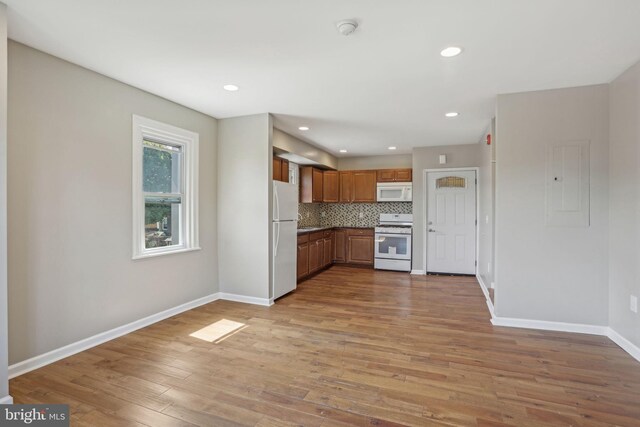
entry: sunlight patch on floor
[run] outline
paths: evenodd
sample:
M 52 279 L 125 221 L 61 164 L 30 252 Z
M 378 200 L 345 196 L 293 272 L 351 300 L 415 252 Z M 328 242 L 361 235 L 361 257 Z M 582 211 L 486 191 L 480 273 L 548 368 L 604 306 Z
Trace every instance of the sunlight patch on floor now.
M 218 343 L 229 336 L 234 334 L 247 327 L 244 323 L 237 322 L 226 319 L 222 319 L 190 334 L 190 336 L 196 338 L 209 342 L 214 342 Z

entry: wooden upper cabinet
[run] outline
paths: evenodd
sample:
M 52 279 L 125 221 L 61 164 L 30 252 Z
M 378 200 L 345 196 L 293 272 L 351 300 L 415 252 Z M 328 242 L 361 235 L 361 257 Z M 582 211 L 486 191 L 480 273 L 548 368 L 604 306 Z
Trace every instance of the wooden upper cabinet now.
M 280 158 L 274 155 L 273 158 L 273 180 L 281 181 L 285 182 L 289 182 L 289 161 L 285 159 Z
M 369 171 L 339 171 L 339 189 L 340 187 L 339 201 L 348 203 L 351 202 L 376 202 L 376 170 L 371 170 Z
M 323 171 L 312 167 L 300 167 L 300 203 L 308 203 L 323 202 Z
M 337 171 L 323 171 L 323 202 L 328 203 L 335 203 L 339 201 L 339 179 Z
M 339 171 L 339 202 L 352 202 L 353 196 L 353 171 Z
M 377 170 L 377 182 L 412 182 L 412 169 L 385 169 L 383 170 Z
M 412 169 L 397 169 L 396 172 L 396 181 L 399 182 L 411 182 L 412 180 Z
M 376 189 L 377 185 L 376 180 L 376 171 L 353 171 L 353 202 L 376 202 Z
M 312 193 L 312 202 L 323 202 L 323 171 L 313 168 L 312 171 L 312 184 L 313 188 Z
M 281 181 L 282 179 L 282 159 L 279 158 L 275 156 L 273 158 L 273 180 Z
M 385 169 L 387 170 L 378 170 L 377 173 L 377 182 L 393 182 L 394 180 L 394 170 L 390 169 Z
M 285 159 L 281 159 L 281 178 L 280 180 L 284 182 L 289 182 L 289 161 Z

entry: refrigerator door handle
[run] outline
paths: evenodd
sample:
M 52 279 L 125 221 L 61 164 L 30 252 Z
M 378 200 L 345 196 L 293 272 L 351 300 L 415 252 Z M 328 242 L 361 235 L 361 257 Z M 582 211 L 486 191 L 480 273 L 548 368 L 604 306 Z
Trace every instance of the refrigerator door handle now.
M 279 200 L 277 186 L 274 186 L 274 198 L 276 215 L 275 216 L 273 219 L 275 220 L 279 220 L 280 219 L 279 210 Z
M 280 231 L 280 226 L 279 222 L 274 222 L 275 227 L 276 225 L 277 230 L 275 238 L 274 249 L 274 259 L 277 255 L 279 243 Z

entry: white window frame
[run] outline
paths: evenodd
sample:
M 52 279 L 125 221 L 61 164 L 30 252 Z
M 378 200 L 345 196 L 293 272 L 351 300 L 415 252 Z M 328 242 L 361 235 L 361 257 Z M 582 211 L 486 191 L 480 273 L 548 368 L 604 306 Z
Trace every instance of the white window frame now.
M 199 134 L 194 132 L 136 115 L 132 115 L 132 181 L 133 243 L 132 260 L 191 251 L 200 249 L 198 235 L 198 180 Z M 181 147 L 183 162 L 181 181 L 183 194 L 182 203 L 182 212 L 180 234 L 181 244 L 154 248 L 145 248 L 145 194 L 143 190 L 143 147 L 145 139 L 156 142 Z

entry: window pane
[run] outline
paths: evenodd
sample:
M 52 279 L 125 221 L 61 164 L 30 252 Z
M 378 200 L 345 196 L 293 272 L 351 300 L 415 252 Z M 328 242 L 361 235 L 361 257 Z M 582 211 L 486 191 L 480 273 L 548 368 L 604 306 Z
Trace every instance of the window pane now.
M 182 157 L 181 148 L 169 145 L 157 143 L 149 141 L 144 141 L 143 156 L 143 191 L 147 192 L 166 193 L 181 193 L 180 179 L 181 175 L 181 161 Z
M 145 248 L 151 248 L 178 245 L 180 244 L 181 202 L 181 198 L 155 198 L 145 197 Z

